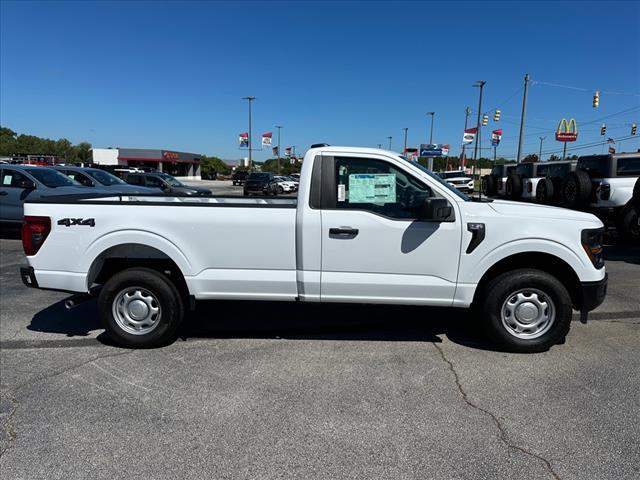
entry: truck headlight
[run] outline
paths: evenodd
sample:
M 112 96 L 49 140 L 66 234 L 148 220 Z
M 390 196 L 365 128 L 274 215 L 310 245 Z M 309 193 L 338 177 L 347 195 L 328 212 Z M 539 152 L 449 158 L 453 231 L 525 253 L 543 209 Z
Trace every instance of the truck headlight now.
M 609 184 L 601 184 L 599 188 L 600 192 L 599 196 L 601 200 L 609 200 L 611 192 L 611 185 Z
M 582 246 L 596 269 L 604 268 L 603 241 L 604 228 L 598 228 L 596 229 L 588 229 L 582 230 L 581 239 Z

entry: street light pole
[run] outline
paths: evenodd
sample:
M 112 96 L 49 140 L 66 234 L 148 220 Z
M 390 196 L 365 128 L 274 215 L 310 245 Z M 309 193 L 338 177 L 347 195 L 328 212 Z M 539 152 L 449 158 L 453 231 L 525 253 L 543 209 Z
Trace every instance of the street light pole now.
M 392 146 L 392 136 L 389 136 L 387 137 L 389 141 L 389 150 L 391 150 Z
M 281 172 L 280 156 L 281 140 L 281 130 L 282 126 L 276 125 L 277 130 L 278 128 L 278 133 L 277 162 L 277 169 L 279 175 Z
M 406 127 L 402 129 L 404 132 L 404 146 L 403 155 L 406 155 L 407 147 L 407 139 L 408 127 Z
M 430 133 L 429 140 L 429 145 L 433 145 L 433 138 L 434 120 L 435 112 L 431 111 L 433 112 L 427 112 L 426 115 L 430 115 L 431 117 Z M 428 157 L 428 168 L 429 170 L 433 170 L 433 157 Z
M 540 138 L 539 136 L 540 143 L 539 152 L 538 161 L 542 161 L 542 156 L 541 158 L 542 153 L 542 149 L 543 141 L 546 137 L 542 136 Z
M 252 96 L 251 96 L 247 96 L 242 98 L 248 101 L 249 115 L 249 129 L 248 133 L 249 151 L 249 166 L 250 171 L 252 168 L 252 122 L 251 117 L 252 113 L 251 106 L 251 102 L 257 98 Z

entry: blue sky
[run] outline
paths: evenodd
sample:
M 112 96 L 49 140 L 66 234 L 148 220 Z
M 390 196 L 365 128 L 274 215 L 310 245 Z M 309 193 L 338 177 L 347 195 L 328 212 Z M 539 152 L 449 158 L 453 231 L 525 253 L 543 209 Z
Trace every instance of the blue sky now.
M 387 145 L 391 135 L 395 151 L 402 149 L 402 128 L 407 126 L 410 147 L 427 141 L 427 111 L 436 111 L 434 142 L 451 144 L 453 154 L 459 153 L 466 105 L 477 109 L 478 89 L 471 86 L 476 79 L 486 80 L 483 112 L 500 106 L 503 119 L 497 124 L 490 122 L 482 137 L 486 146 L 490 129 L 502 128 L 505 133 L 497 154 L 515 157 L 524 73 L 531 74 L 524 153 L 537 153 L 540 135 L 545 136 L 544 150 L 562 150 L 552 135 L 561 117 L 576 117 L 580 135 L 573 147 L 599 141 L 600 119 L 606 117 L 607 137 L 628 136 L 631 122 L 640 123 L 640 3 L 636 2 L 184 2 L 1 2 L 0 122 L 13 130 L 52 138 L 68 137 L 72 142 L 88 141 L 97 147 L 115 146 L 184 150 L 234 159 L 245 155 L 238 150 L 237 135 L 247 130 L 247 105 L 240 97 L 256 95 L 253 113 L 254 136 L 283 124 L 283 146 L 296 145 L 299 153 L 315 142 L 368 146 Z M 640 135 L 622 143 L 623 150 L 640 149 Z M 595 89 L 603 90 L 599 109 L 591 108 L 591 97 Z M 600 152 L 598 145 L 575 152 Z M 257 160 L 269 157 L 265 150 L 256 154 Z

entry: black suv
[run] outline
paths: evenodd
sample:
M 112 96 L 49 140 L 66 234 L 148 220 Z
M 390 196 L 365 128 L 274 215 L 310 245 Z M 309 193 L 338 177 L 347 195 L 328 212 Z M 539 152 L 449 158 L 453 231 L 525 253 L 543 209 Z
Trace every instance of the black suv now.
M 249 176 L 249 172 L 245 171 L 236 171 L 232 176 L 232 182 L 233 186 L 240 185 L 244 185 L 248 176 Z
M 129 173 L 124 180 L 129 184 L 159 189 L 166 194 L 177 195 L 198 196 L 209 195 L 212 193 L 209 189 L 187 186 L 168 174 L 162 173 Z
M 272 173 L 262 172 L 252 172 L 247 178 L 244 187 L 244 196 L 254 194 L 273 195 L 277 195 L 277 191 L 278 187 L 276 179 Z

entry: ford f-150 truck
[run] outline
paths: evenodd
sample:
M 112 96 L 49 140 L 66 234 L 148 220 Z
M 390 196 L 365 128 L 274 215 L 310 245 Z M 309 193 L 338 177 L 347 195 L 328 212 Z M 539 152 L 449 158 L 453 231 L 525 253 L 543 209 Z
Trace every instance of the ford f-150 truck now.
M 602 248 L 603 223 L 591 214 L 552 207 L 503 201 L 473 201 L 425 168 L 388 150 L 314 145 L 304 157 L 298 198 L 205 196 L 185 197 L 134 195 L 69 195 L 26 202 L 22 238 L 29 265 L 20 271 L 27 286 L 81 293 L 67 301 L 71 304 L 98 293 L 98 310 L 107 333 L 121 344 L 133 347 L 155 347 L 172 341 L 186 312 L 197 300 L 227 299 L 404 304 L 470 308 L 482 319 L 501 348 L 523 352 L 542 351 L 564 340 L 570 326 L 573 308 L 582 312 L 581 320 L 604 300 L 607 285 Z

